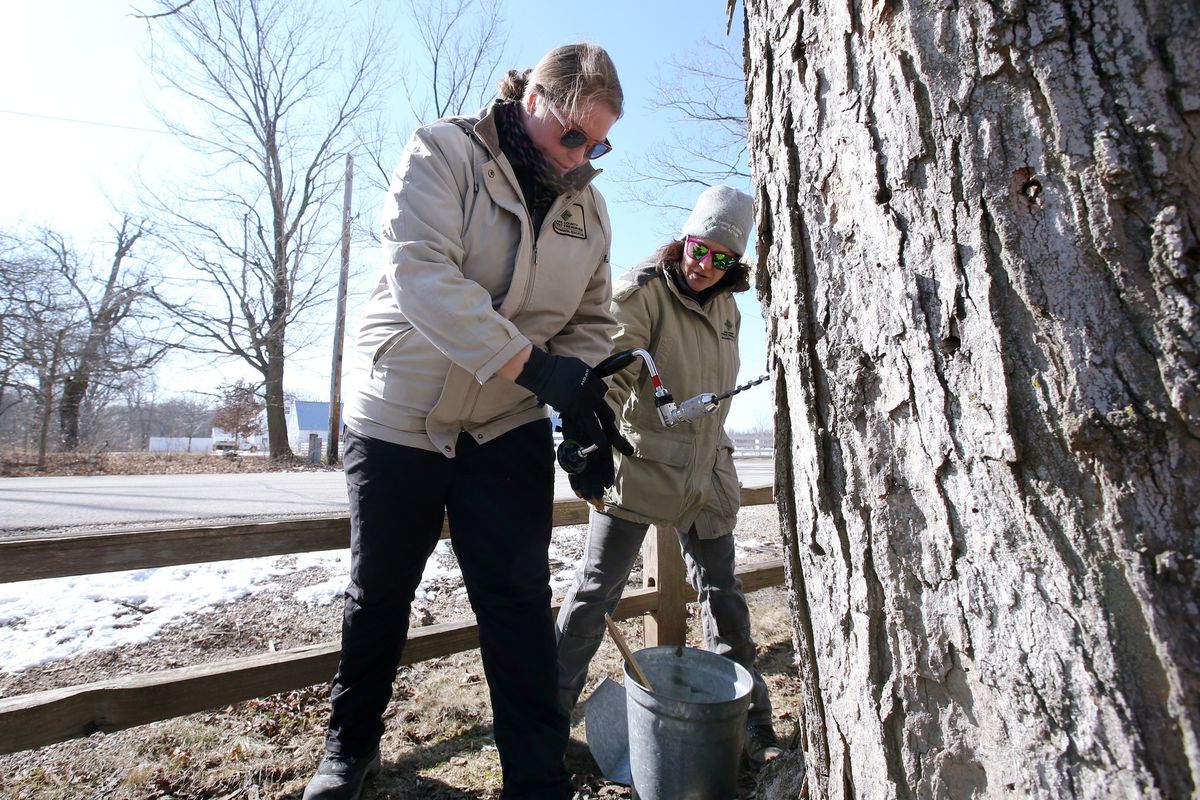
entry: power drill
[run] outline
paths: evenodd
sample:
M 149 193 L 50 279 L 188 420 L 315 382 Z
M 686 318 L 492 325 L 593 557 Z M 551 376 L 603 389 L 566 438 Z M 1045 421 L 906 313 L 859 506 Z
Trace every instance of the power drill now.
M 689 423 L 717 409 L 720 401 L 765 381 L 768 376 L 763 375 L 756 379 L 719 395 L 711 393 L 702 393 L 686 400 L 677 406 L 672 396 L 663 384 L 651 355 L 645 349 L 637 348 L 613 354 L 597 365 L 593 371 L 600 377 L 607 377 L 623 369 L 639 357 L 645 362 L 654 391 L 656 410 L 663 428 L 670 428 L 682 423 Z M 571 440 L 565 440 L 558 446 L 557 459 L 560 466 L 568 474 L 578 474 L 584 471 L 588 455 L 599 448 L 594 443 L 585 447 Z

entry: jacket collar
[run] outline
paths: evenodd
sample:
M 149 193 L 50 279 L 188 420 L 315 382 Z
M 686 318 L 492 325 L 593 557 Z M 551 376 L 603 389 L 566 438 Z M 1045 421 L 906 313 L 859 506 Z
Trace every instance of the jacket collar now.
M 495 103 L 493 102 L 473 117 L 452 118 L 454 122 L 462 127 L 469 127 L 494 160 L 502 156 L 495 116 Z M 572 171 L 573 180 L 570 187 L 574 192 L 582 191 L 602 170 L 596 169 L 589 161 Z
M 658 260 L 656 268 L 668 286 L 670 291 L 681 303 L 694 305 L 698 309 L 705 313 L 712 308 L 715 300 L 723 294 L 731 295 L 737 291 L 743 291 L 747 288 L 724 279 L 709 290 L 703 300 L 697 295 L 680 287 L 679 282 L 683 280 L 678 271 L 678 265 L 671 265 Z

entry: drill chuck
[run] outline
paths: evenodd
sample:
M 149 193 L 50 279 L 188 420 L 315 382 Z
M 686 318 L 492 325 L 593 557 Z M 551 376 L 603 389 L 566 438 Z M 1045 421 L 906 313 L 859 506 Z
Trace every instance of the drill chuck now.
M 684 401 L 678 406 L 675 415 L 675 423 L 690 422 L 715 410 L 717 406 L 712 393 L 703 393 Z

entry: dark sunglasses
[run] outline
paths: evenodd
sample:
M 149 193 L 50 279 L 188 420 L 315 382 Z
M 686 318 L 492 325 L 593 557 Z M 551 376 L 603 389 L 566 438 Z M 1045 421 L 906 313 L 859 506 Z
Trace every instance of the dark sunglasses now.
M 570 124 L 539 87 L 534 87 L 539 90 L 539 95 L 564 130 L 560 138 L 560 144 L 569 149 L 574 149 L 586 146 L 585 156 L 590 160 L 598 158 L 608 153 L 613 149 L 607 138 L 602 141 L 596 142 L 591 141 L 586 133 Z
M 685 243 L 685 251 L 689 257 L 696 261 L 701 262 L 711 254 L 713 267 L 723 272 L 739 265 L 739 257 L 731 254 L 716 252 L 704 243 L 689 236 Z

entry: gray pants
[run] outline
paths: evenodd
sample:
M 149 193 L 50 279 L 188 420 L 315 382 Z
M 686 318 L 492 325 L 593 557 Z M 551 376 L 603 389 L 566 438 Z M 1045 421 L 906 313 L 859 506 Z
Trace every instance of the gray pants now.
M 613 612 L 620 598 L 648 527 L 592 510 L 583 560 L 565 597 L 557 618 L 559 699 L 566 709 L 574 708 L 586 681 L 588 667 L 605 634 L 604 614 Z M 732 533 L 713 539 L 700 539 L 693 528 L 689 531 L 676 530 L 690 583 L 698 593 L 706 648 L 745 667 L 753 678 L 748 724 L 770 723 L 771 706 L 767 688 L 754 663 L 757 649 L 750 632 L 750 616 L 740 580 L 735 573 L 735 545 Z

